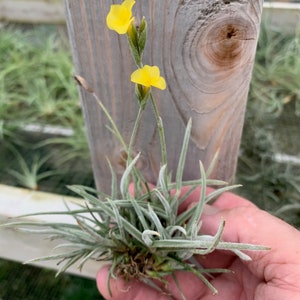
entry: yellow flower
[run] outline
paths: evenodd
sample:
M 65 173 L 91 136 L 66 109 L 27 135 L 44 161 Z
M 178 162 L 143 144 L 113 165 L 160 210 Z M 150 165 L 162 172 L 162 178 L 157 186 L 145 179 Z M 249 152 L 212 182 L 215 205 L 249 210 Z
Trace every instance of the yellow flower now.
M 135 17 L 132 17 L 132 8 L 135 3 L 135 0 L 124 0 L 122 4 L 116 5 L 111 5 L 110 10 L 107 16 L 106 21 L 108 28 L 115 31 L 119 34 L 125 34 L 127 31 L 130 25 L 133 21 Z
M 164 78 L 160 76 L 160 71 L 158 67 L 156 66 L 152 66 L 146 65 L 142 68 L 138 69 L 131 74 L 131 81 L 138 84 L 145 86 L 146 88 L 150 88 L 152 86 L 158 88 L 162 90 L 166 89 L 166 83 Z

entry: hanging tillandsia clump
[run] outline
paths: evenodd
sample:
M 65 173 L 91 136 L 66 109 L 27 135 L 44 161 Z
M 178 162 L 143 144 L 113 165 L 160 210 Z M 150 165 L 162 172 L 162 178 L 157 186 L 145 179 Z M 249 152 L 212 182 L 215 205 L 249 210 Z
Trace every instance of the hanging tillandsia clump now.
M 65 240 L 57 248 L 58 254 L 34 260 L 59 260 L 61 268 L 58 273 L 63 272 L 75 263 L 81 268 L 88 259 L 110 262 L 110 271 L 108 281 L 108 288 L 111 294 L 109 283 L 111 278 L 122 277 L 127 280 L 136 279 L 158 288 L 163 292 L 167 291 L 165 276 L 172 274 L 180 291 L 180 285 L 176 279 L 175 271 L 185 271 L 195 273 L 210 289 L 214 295 L 218 292 L 208 279 L 212 274 L 231 271 L 223 268 L 205 269 L 195 259 L 195 255 L 205 255 L 217 249 L 231 251 L 242 259 L 252 260 L 243 250 L 266 250 L 264 246 L 226 242 L 221 239 L 225 221 L 221 220 L 217 232 L 213 235 L 201 234 L 201 216 L 204 206 L 224 192 L 232 189 L 237 186 L 228 186 L 223 181 L 207 179 L 214 165 L 205 171 L 203 165 L 199 163 L 201 178 L 183 182 L 182 177 L 192 124 L 191 119 L 187 124 L 174 182 L 168 170 L 164 128 L 151 89 L 156 88 L 163 90 L 167 87 L 165 80 L 161 75 L 158 66 L 143 65 L 143 53 L 147 38 L 147 23 L 144 17 L 137 25 L 132 14 L 135 0 L 126 0 L 118 5 L 112 5 L 107 17 L 107 26 L 118 33 L 127 36 L 131 53 L 138 69 L 131 74 L 131 80 L 135 85 L 136 97 L 139 104 L 139 109 L 129 144 L 126 144 L 116 124 L 103 104 L 83 77 L 75 76 L 78 84 L 92 94 L 110 122 L 109 130 L 116 136 L 126 153 L 126 167 L 119 184 L 114 170 L 109 162 L 112 177 L 111 195 L 83 186 L 70 186 L 69 188 L 84 199 L 77 210 L 70 209 L 65 212 L 46 213 L 71 215 L 77 220 L 75 224 L 66 223 L 14 222 L 5 226 L 15 226 L 24 230 L 45 233 L 52 239 Z M 148 184 L 143 175 L 136 166 L 140 153 L 134 156 L 132 150 L 143 113 L 147 105 L 151 105 L 155 115 L 160 139 L 161 155 L 161 165 L 155 186 Z M 198 203 L 179 214 L 179 207 L 200 185 L 201 191 Z M 208 185 L 219 187 L 209 194 L 205 192 Z

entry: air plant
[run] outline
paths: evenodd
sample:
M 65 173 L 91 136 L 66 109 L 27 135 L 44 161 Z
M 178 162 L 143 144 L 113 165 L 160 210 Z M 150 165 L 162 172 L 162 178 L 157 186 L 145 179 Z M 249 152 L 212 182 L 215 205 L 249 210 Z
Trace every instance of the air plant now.
M 15 156 L 19 166 L 19 170 L 13 169 L 8 169 L 8 173 L 16 179 L 20 185 L 29 189 L 33 190 L 37 190 L 39 185 L 40 180 L 42 180 L 58 174 L 60 172 L 53 170 L 43 171 L 41 170 L 42 166 L 46 163 L 49 158 L 48 156 L 41 158 L 36 155 L 31 163 L 27 162 L 21 154 L 12 146 L 8 147 L 11 149 Z

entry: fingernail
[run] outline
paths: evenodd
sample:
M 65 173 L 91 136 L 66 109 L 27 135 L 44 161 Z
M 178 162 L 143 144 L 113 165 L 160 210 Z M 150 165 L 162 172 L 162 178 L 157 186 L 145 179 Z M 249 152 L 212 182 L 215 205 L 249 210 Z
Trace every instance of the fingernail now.
M 220 210 L 220 209 L 211 205 L 205 205 L 203 210 L 203 214 L 206 215 L 213 215 L 217 214 Z

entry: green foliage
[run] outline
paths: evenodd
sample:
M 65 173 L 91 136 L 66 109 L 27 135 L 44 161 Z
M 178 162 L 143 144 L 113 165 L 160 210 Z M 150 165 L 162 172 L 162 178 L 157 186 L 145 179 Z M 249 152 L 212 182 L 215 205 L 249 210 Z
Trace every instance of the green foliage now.
M 272 32 L 266 23 L 262 23 L 260 37 L 256 55 L 256 63 L 255 63 L 249 100 L 251 106 L 251 102 L 255 102 L 255 105 L 259 105 L 257 111 L 262 116 L 266 114 L 275 117 L 279 116 L 283 111 L 286 104 L 293 102 L 295 109 L 295 114 L 300 117 L 300 85 L 299 81 L 300 75 L 300 30 L 296 31 L 295 35 L 289 35 L 277 32 Z
M 57 124 L 68 125 L 74 118 L 74 114 L 80 115 L 80 109 L 75 85 L 72 81 L 72 65 L 70 57 L 67 51 L 63 48 L 56 35 L 50 34 L 45 37 L 42 30 L 22 31 L 17 29 L 5 28 L 0 35 L 0 102 L 2 107 L 0 117 L 6 121 L 15 121 L 20 119 L 27 122 L 40 122 L 50 124 Z
M 59 35 L 55 26 L 37 26 L 29 30 L 9 26 L 3 28 L 0 32 L 0 143 L 2 148 L 3 156 L 11 156 L 11 149 L 17 149 L 20 155 L 14 154 L 15 158 L 5 160 L 0 177 L 2 182 L 33 188 L 37 188 L 37 182 L 55 173 L 59 170 L 62 176 L 68 177 L 72 167 L 80 162 L 86 165 L 87 174 L 91 177 L 91 169 L 88 149 L 81 110 L 79 103 L 77 89 L 72 77 L 73 67 L 69 50 L 66 46 L 66 38 Z M 52 125 L 72 129 L 73 134 L 65 136 L 59 134 L 52 136 L 48 134 L 29 133 L 25 126 L 35 124 L 41 127 L 45 125 Z M 32 157 L 39 157 L 44 163 L 41 171 L 40 163 Z M 54 158 L 50 160 L 44 159 L 43 155 Z M 41 187 L 46 188 L 44 184 L 44 179 Z M 82 174 L 82 178 L 87 176 Z
M 276 155 L 280 154 L 299 155 L 300 142 L 297 138 L 299 130 L 300 79 L 300 37 L 298 32 L 294 35 L 289 35 L 278 32 L 272 32 L 268 26 L 262 23 L 261 31 L 251 85 L 242 140 L 241 153 L 237 174 L 237 181 L 245 186 L 237 192 L 251 200 L 262 208 L 279 216 L 295 226 L 300 227 L 300 216 L 299 212 L 300 200 L 300 176 L 299 165 L 287 162 L 276 161 Z
M 49 158 L 45 156 L 42 158 L 35 156 L 30 166 L 28 163 L 16 149 L 11 148 L 17 161 L 19 166 L 18 170 L 10 169 L 8 171 L 11 175 L 17 179 L 17 180 L 22 186 L 32 190 L 38 190 L 39 181 L 46 178 L 53 176 L 59 172 L 59 170 L 54 171 L 56 170 L 41 171 L 42 167 Z

